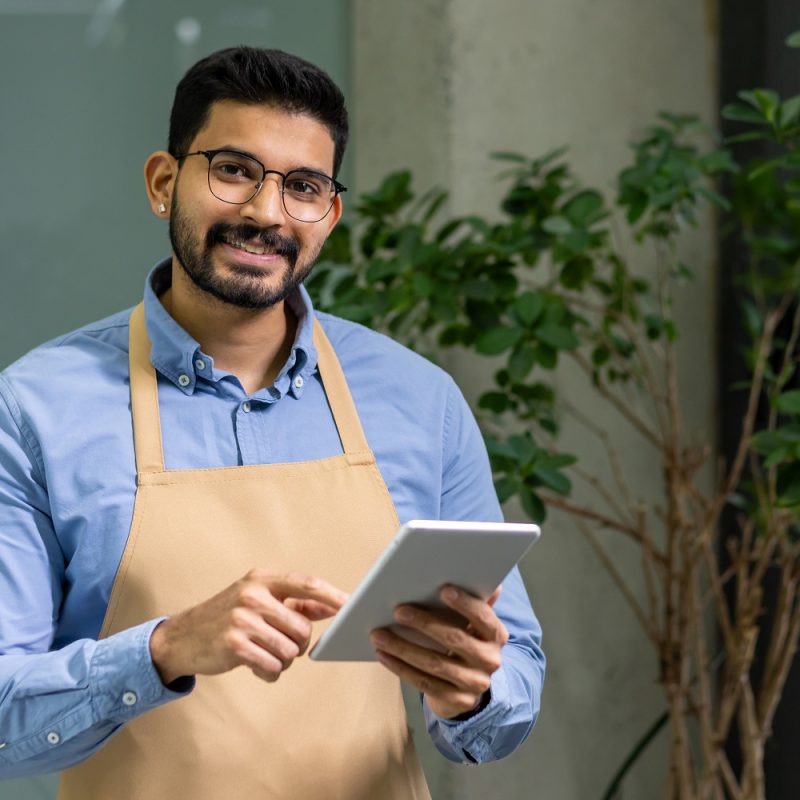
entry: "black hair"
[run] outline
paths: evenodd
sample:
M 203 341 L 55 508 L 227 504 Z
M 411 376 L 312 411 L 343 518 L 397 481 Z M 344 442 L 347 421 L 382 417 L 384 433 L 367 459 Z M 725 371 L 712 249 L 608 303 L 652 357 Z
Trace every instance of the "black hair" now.
M 221 50 L 211 54 L 192 66 L 177 85 L 170 118 L 168 150 L 174 156 L 185 152 L 207 121 L 213 104 L 222 100 L 230 100 L 250 105 L 267 104 L 288 112 L 308 114 L 328 128 L 334 143 L 333 178 L 339 172 L 348 136 L 348 121 L 343 92 L 323 70 L 300 58 L 279 50 L 241 46 Z

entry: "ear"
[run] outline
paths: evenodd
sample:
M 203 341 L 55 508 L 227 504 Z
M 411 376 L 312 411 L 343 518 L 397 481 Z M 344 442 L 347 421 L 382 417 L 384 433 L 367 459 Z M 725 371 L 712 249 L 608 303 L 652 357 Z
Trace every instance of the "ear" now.
M 323 221 L 327 226 L 326 235 L 326 239 L 338 222 L 341 217 L 343 209 L 342 195 L 338 193 L 328 214 Z
M 173 190 L 178 170 L 178 162 L 167 151 L 158 151 L 149 156 L 144 165 L 144 175 L 147 194 L 151 208 L 158 217 L 164 218 L 168 217 L 171 206 Z

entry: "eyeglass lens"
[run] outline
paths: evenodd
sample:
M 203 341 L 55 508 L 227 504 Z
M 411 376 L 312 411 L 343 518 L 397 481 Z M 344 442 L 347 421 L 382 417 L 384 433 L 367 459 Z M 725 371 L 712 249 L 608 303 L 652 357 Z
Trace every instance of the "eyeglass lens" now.
M 260 163 L 244 155 L 233 152 L 222 151 L 215 154 L 209 163 L 209 189 L 219 199 L 230 203 L 245 204 L 256 194 L 262 181 L 263 169 Z M 330 179 L 313 172 L 296 170 L 287 174 L 283 182 L 283 201 L 286 212 L 293 218 L 303 221 L 318 221 L 326 216 L 335 198 L 335 187 Z

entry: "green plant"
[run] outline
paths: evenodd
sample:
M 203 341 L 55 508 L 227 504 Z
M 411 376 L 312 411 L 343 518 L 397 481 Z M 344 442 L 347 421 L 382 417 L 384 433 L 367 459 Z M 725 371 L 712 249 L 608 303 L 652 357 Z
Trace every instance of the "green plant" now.
M 668 710 L 671 747 L 668 792 L 669 798 L 764 798 L 763 749 L 800 634 L 800 392 L 797 388 L 800 327 L 800 96 L 783 100 L 769 90 L 746 92 L 724 114 L 746 126 L 738 139 L 765 139 L 774 150 L 770 158 L 740 165 L 696 117 L 665 114 L 633 148 L 633 162 L 618 174 L 616 203 L 576 181 L 562 149 L 532 160 L 517 154 L 499 153 L 508 187 L 496 222 L 470 215 L 441 221 L 448 195 L 436 190 L 416 199 L 409 171 L 391 174 L 375 192 L 361 196 L 353 224 L 340 226 L 328 244 L 311 286 L 323 308 L 386 331 L 429 356 L 455 346 L 500 360 L 492 388 L 480 397 L 476 411 L 484 431 L 501 502 L 516 496 L 531 519 L 543 520 L 549 506 L 569 513 L 619 587 L 655 650 Z M 750 379 L 734 388 L 747 396 L 735 458 L 718 470 L 710 488 L 698 475 L 713 450 L 684 431 L 679 395 L 674 307 L 693 271 L 680 260 L 678 247 L 686 227 L 699 224 L 709 205 L 718 210 L 728 235 L 740 237 L 748 262 L 737 289 L 749 343 L 745 355 Z M 552 375 L 565 359 L 575 364 L 596 397 L 611 405 L 650 446 L 662 469 L 661 501 L 651 504 L 636 496 L 609 435 L 556 391 Z M 602 443 L 608 455 L 610 483 L 585 470 L 576 454 L 558 449 L 563 417 L 572 416 Z M 641 575 L 624 576 L 609 556 L 598 530 L 613 531 L 630 539 L 641 551 Z M 629 237 L 656 262 L 651 274 L 628 262 L 614 234 L 614 225 L 626 225 Z M 777 607 L 769 631 L 760 628 L 765 571 L 779 574 Z M 738 776 L 731 769 L 724 746 L 736 720 L 745 765 Z M 754 685 L 751 670 L 758 638 L 765 639 L 764 680 Z M 573 499 L 573 480 L 587 484 L 597 501 Z M 711 658 L 711 618 L 721 634 L 722 653 Z M 727 175 L 734 188 L 727 199 L 714 188 Z M 739 520 L 732 529 L 722 511 L 735 506 Z M 642 583 L 644 599 L 631 587 Z

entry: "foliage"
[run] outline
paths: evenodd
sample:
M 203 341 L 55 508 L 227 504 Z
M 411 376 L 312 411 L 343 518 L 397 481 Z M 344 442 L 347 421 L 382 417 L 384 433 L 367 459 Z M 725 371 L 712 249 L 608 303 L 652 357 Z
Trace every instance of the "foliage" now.
M 481 395 L 476 412 L 483 427 L 501 501 L 516 497 L 532 520 L 543 520 L 548 507 L 569 511 L 625 595 L 657 653 L 673 733 L 669 797 L 763 797 L 763 748 L 800 633 L 798 534 L 800 518 L 800 392 L 797 388 L 800 327 L 800 96 L 783 99 L 769 89 L 746 91 L 722 113 L 743 127 L 735 141 L 767 141 L 770 156 L 740 165 L 713 132 L 692 115 L 664 114 L 632 148 L 632 162 L 619 173 L 614 201 L 577 180 L 562 148 L 535 159 L 514 153 L 496 153 L 506 187 L 496 220 L 473 215 L 446 217 L 447 193 L 435 190 L 416 198 L 409 171 L 393 173 L 375 191 L 361 196 L 352 224 L 340 224 L 329 241 L 310 287 L 327 310 L 385 331 L 431 357 L 456 347 L 493 359 L 493 385 Z M 707 220 L 710 206 L 747 256 L 738 283 L 740 310 L 749 342 L 744 356 L 750 379 L 729 390 L 746 394 L 739 446 L 708 492 L 696 478 L 712 449 L 684 433 L 679 397 L 675 305 L 694 272 L 678 255 L 685 230 Z M 636 496 L 606 432 L 556 392 L 555 371 L 567 359 L 586 375 L 587 390 L 616 410 L 659 455 L 663 476 L 663 505 L 653 508 Z M 571 415 L 608 449 L 610 485 L 582 469 L 577 455 L 559 450 L 564 415 Z M 636 581 L 620 574 L 597 534 L 600 529 L 625 535 L 642 549 L 642 573 Z M 766 570 L 779 571 L 778 611 L 769 633 L 758 631 Z M 745 762 L 742 775 L 733 776 L 722 745 L 737 719 Z M 709 607 L 725 642 L 719 668 L 706 651 Z M 753 687 L 749 678 L 758 636 L 766 638 L 765 680 Z M 573 481 L 582 480 L 597 494 L 596 504 L 572 498 Z M 738 529 L 732 533 L 721 524 L 723 510 L 732 506 L 740 510 Z M 622 225 L 637 248 L 631 264 L 616 232 Z M 647 271 L 638 262 L 645 251 L 654 254 L 655 269 Z M 736 580 L 735 600 L 729 606 L 724 590 Z M 630 585 L 645 584 L 648 598 L 641 600 Z M 724 568 L 718 557 L 720 542 L 731 558 Z M 732 188 L 724 196 L 718 188 L 723 178 Z

